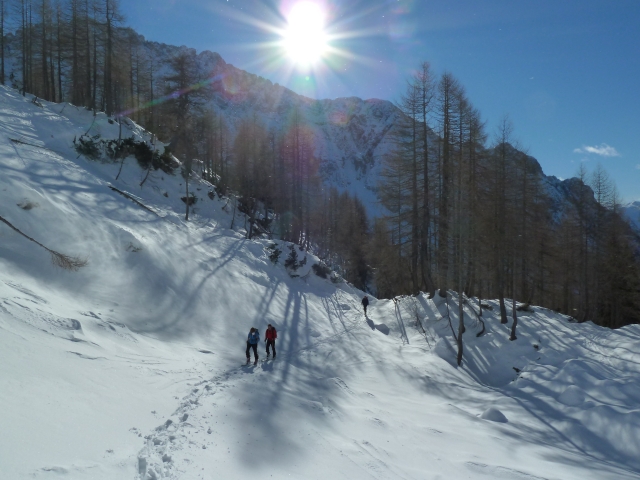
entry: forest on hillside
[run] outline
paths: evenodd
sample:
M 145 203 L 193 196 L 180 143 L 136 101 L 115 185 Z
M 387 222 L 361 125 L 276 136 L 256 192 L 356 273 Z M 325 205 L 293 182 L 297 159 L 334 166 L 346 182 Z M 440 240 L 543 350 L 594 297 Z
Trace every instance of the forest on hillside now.
M 538 163 L 519 147 L 508 115 L 491 133 L 453 73 L 436 74 L 425 61 L 408 80 L 404 96 L 397 103 L 401 119 L 390 132 L 395 148 L 378 161 L 385 163 L 377 192 L 387 215 L 368 219 L 365 206 L 356 196 L 324 186 L 314 149 L 315 139 L 297 105 L 285 108 L 282 126 L 264 124 L 257 116 L 248 114 L 231 128 L 230 119 L 210 104 L 216 96 L 225 95 L 224 84 L 201 67 L 194 49 L 181 48 L 165 58 L 158 55 L 158 47 L 126 26 L 117 0 L 0 0 L 0 82 L 49 101 L 68 102 L 95 111 L 104 111 L 117 122 L 129 116 L 167 143 L 182 165 L 183 175 L 189 176 L 194 169 L 213 184 L 218 194 L 230 197 L 248 218 L 248 237 L 258 234 L 274 235 L 313 251 L 331 268 L 358 287 L 386 298 L 425 291 L 435 296 L 454 289 L 469 298 L 498 298 L 502 323 L 507 323 L 507 303 L 536 304 L 560 311 L 580 321 L 591 320 L 610 328 L 640 322 L 640 240 L 621 215 L 615 186 L 601 165 L 590 172 L 582 164 L 576 178 L 566 183 L 562 198 L 554 198 Z M 482 315 L 482 303 L 468 301 Z

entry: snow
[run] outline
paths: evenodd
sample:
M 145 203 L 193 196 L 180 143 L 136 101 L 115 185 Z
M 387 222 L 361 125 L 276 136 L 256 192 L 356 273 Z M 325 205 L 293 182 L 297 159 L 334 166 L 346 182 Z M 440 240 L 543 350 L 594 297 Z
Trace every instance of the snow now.
M 622 213 L 637 232 L 640 232 L 640 201 L 635 201 L 622 206 Z
M 141 188 L 143 173 L 132 158 L 126 160 L 120 179 L 115 180 L 119 165 L 77 157 L 72 140 L 85 132 L 117 139 L 118 128 L 104 117 L 73 106 L 44 103 L 40 108 L 8 88 L 0 88 L 0 216 L 50 249 L 87 259 L 87 265 L 74 272 L 52 266 L 48 253 L 0 223 L 0 477 L 10 479 L 199 479 L 203 478 L 542 479 L 640 479 L 640 326 L 629 326 L 612 332 L 589 323 L 576 324 L 560 314 L 538 307 L 519 313 L 518 340 L 508 341 L 510 326 L 499 324 L 497 302 L 482 300 L 494 309 L 483 312 L 486 334 L 476 337 L 482 326 L 467 308 L 463 367 L 458 368 L 445 300 L 421 296 L 371 301 L 366 319 L 359 304 L 363 293 L 346 284 L 321 279 L 310 272 L 313 255 L 297 278 L 292 278 L 281 264 L 272 265 L 265 250 L 271 240 L 245 240 L 241 216 L 231 231 L 231 209 L 225 207 L 226 199 L 209 199 L 209 186 L 194 178 L 189 189 L 199 197 L 188 223 L 184 221 L 184 179 L 155 171 Z M 263 333 L 269 322 L 278 329 L 277 358 L 244 367 L 245 338 L 252 325 Z M 457 325 L 457 293 L 448 296 L 452 325 Z M 150 141 L 152 137 L 131 123 L 125 134 Z M 111 185 L 139 200 L 150 212 L 110 189 Z
M 490 407 L 480 415 L 480 418 L 491 421 L 495 422 L 504 423 L 509 422 L 505 415 L 498 409 L 494 407 Z

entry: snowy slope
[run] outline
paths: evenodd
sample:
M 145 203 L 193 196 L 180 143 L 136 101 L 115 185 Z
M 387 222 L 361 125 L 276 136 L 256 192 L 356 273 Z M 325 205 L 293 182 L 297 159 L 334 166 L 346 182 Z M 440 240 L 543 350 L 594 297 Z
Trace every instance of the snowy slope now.
M 118 164 L 85 160 L 74 152 L 72 139 L 86 132 L 117 138 L 117 125 L 70 105 L 35 105 L 12 90 L 0 89 L 0 216 L 50 249 L 88 259 L 88 264 L 74 273 L 52 266 L 48 253 L 0 222 L 0 478 L 140 479 L 260 478 L 485 479 L 640 479 L 640 386 L 640 330 L 636 325 L 611 332 L 588 323 L 576 324 L 543 308 L 521 313 L 517 342 L 508 342 L 508 330 L 490 310 L 484 313 L 486 333 L 476 339 L 480 326 L 472 314 L 466 321 L 464 366 L 456 368 L 446 303 L 421 297 L 372 301 L 367 320 L 360 309 L 361 291 L 309 274 L 311 258 L 296 279 L 267 259 L 268 240 L 245 240 L 240 216 L 234 223 L 225 199 L 209 199 L 207 185 L 193 180 L 192 189 L 199 199 L 190 221 L 184 222 L 184 179 L 155 171 L 141 188 L 144 171 L 129 157 L 117 182 Z M 268 322 L 278 327 L 278 360 L 243 367 L 245 336 L 252 325 L 263 332 Z M 126 135 L 149 140 L 147 133 L 130 124 Z M 452 324 L 457 325 L 456 294 L 449 299 Z M 109 188 L 110 184 L 139 200 L 149 211 Z

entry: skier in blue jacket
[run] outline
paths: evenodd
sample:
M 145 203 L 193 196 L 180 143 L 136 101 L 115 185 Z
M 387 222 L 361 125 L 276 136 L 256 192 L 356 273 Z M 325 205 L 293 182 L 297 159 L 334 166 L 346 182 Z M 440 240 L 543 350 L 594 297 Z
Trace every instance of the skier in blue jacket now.
M 253 365 L 257 364 L 259 358 L 257 351 L 257 346 L 260 340 L 259 332 L 258 329 L 252 327 L 248 335 L 247 342 L 246 353 L 247 365 L 250 361 L 250 349 L 253 349 L 255 360 Z

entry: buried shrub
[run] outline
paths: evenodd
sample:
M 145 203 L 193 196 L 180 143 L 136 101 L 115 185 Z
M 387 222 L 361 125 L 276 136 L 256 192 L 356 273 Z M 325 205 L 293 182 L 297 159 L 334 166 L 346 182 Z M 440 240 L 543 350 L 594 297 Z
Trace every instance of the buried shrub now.
M 270 244 L 266 248 L 267 254 L 268 252 L 269 259 L 273 264 L 277 264 L 282 253 L 282 252 L 275 243 Z
M 127 138 L 122 141 L 121 148 L 122 152 L 119 154 L 130 155 L 134 155 L 139 165 L 143 169 L 148 169 L 161 170 L 168 174 L 173 174 L 178 165 L 166 146 L 162 154 L 143 141 L 137 141 L 132 138 Z
M 196 204 L 198 199 L 197 198 L 194 194 L 191 194 L 188 199 L 188 205 L 190 206 Z M 180 198 L 186 205 L 187 203 L 187 198 L 188 197 L 184 196 Z
M 91 137 L 86 135 L 82 135 L 77 141 L 74 138 L 75 149 L 78 153 L 90 159 L 96 160 L 101 157 L 101 150 L 99 144 L 95 139 Z
M 300 265 L 298 261 L 297 253 L 295 249 L 295 247 L 292 243 L 289 247 L 290 252 L 285 261 L 284 266 L 288 269 L 295 271 L 299 268 Z
M 141 168 L 146 170 L 152 168 L 155 170 L 161 170 L 168 174 L 173 174 L 175 170 L 179 165 L 166 146 L 162 154 L 155 150 L 145 141 L 139 141 L 132 138 L 126 138 L 121 140 L 111 139 L 107 140 L 101 139 L 99 135 L 92 136 L 86 135 L 82 135 L 77 141 L 74 139 L 75 150 L 80 154 L 92 160 L 100 160 L 103 156 L 113 160 L 122 159 L 133 154 Z
M 284 265 L 290 272 L 290 274 L 297 271 L 300 267 L 306 265 L 307 261 L 307 255 L 301 260 L 298 259 L 298 255 L 296 251 L 295 245 L 291 244 L 288 248 L 289 248 L 290 252 L 285 261 Z
M 311 265 L 315 274 L 319 277 L 323 279 L 325 279 L 331 274 L 331 270 L 327 265 L 322 262 Z

